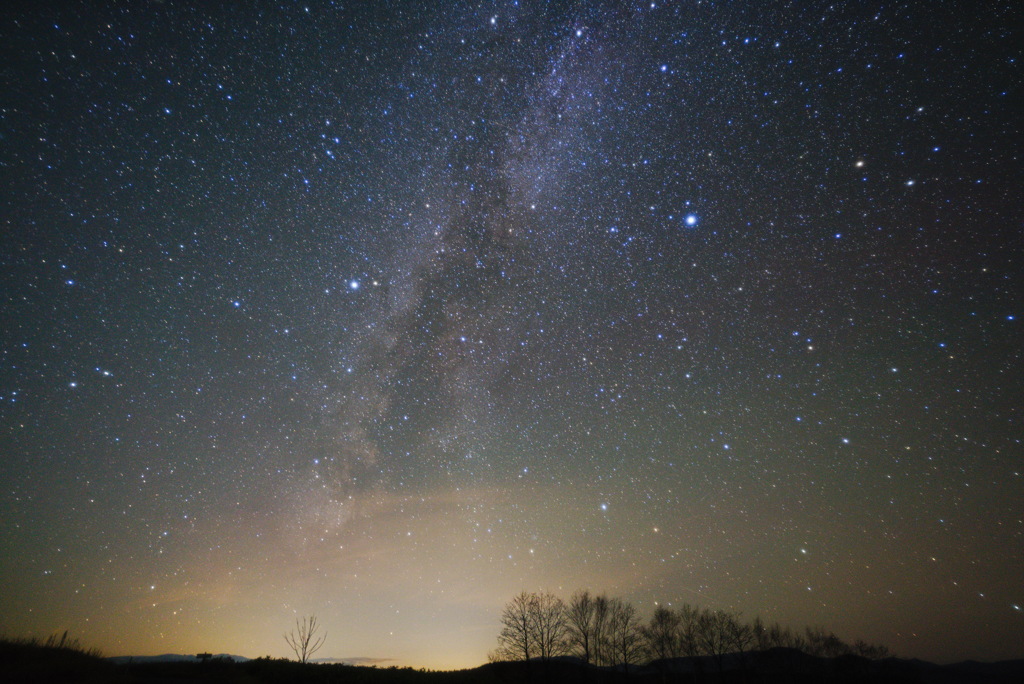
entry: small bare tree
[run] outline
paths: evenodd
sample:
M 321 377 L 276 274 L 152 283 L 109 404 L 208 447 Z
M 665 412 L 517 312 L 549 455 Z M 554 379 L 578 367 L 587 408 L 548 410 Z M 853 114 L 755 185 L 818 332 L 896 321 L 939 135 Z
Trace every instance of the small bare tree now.
M 300 662 L 305 664 L 313 654 L 321 648 L 327 636 L 326 631 L 319 635 L 320 627 L 315 615 L 296 619 L 296 626 L 291 632 L 284 635 L 286 641 L 293 651 Z
M 853 647 L 853 652 L 862 657 L 870 659 L 881 659 L 889 657 L 891 654 L 888 648 L 882 645 L 874 645 L 867 643 L 862 640 L 857 640 Z

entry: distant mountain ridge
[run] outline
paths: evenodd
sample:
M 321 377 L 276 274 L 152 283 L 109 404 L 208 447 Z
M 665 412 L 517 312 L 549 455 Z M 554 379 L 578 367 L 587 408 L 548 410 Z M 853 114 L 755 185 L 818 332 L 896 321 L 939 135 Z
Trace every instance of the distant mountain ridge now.
M 873 681 L 877 678 L 894 682 L 914 682 L 918 684 L 1012 684 L 1024 683 L 1024 659 L 990 662 L 966 661 L 942 665 L 917 659 L 889 658 L 872 661 L 854 656 L 827 658 L 812 656 L 793 649 L 775 648 L 768 651 L 726 655 L 722 663 L 724 671 L 731 672 L 751 666 L 767 677 L 766 681 L 782 681 L 786 674 L 816 675 L 826 682 L 836 681 L 853 676 L 855 680 Z M 638 682 L 653 681 L 668 674 L 673 680 L 698 676 L 702 679 L 717 676 L 717 664 L 709 657 L 684 657 L 631 666 L 630 673 Z M 115 665 L 175 663 L 200 663 L 199 656 L 169 653 L 160 655 L 107 657 L 103 659 Z M 391 658 L 317 658 L 321 666 L 341 665 L 372 668 L 387 663 Z M 530 665 L 520 662 L 488 664 L 459 672 L 466 673 L 504 672 L 516 673 Z M 553 658 L 549 665 L 556 670 L 587 668 L 577 657 Z M 224 659 L 239 663 L 253 662 L 249 657 L 223 653 L 212 655 L 210 659 Z M 606 668 L 593 668 L 614 676 L 621 676 L 621 666 Z M 540 660 L 532 661 L 534 667 L 543 665 Z
M 198 655 L 189 655 L 168 653 L 167 654 L 144 656 L 117 656 L 104 658 L 106 660 L 115 664 L 125 664 L 134 663 L 138 664 L 149 663 L 176 662 L 200 662 Z M 227 659 L 237 662 L 246 662 L 251 659 L 243 656 L 228 654 L 212 654 L 212 659 Z

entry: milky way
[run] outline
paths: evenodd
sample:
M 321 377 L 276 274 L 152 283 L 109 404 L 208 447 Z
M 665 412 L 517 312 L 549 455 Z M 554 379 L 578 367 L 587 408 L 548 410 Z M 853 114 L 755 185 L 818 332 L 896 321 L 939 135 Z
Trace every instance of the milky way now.
M 288 655 L 281 633 L 300 615 L 316 613 L 331 635 L 323 654 L 433 667 L 475 666 L 495 645 L 501 605 L 518 591 L 587 589 L 623 597 L 648 614 L 656 602 L 727 609 L 885 644 L 901 655 L 942 660 L 1022 657 L 1024 532 L 1020 418 L 1021 361 L 1019 48 L 1011 33 L 1013 5 L 766 3 L 372 3 L 199 8 L 164 2 L 99 8 L 87 3 L 1 12 L 2 360 L 0 367 L 0 632 L 16 636 L 68 631 L 109 653 L 213 652 Z

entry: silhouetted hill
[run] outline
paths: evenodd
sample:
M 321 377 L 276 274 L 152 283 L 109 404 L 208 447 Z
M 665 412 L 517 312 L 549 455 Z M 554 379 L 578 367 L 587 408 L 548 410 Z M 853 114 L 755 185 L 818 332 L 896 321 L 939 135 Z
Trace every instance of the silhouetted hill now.
M 101 658 L 98 653 L 82 649 L 76 646 L 54 646 L 34 640 L 0 639 L 0 680 L 10 684 L 35 683 L 72 683 L 117 682 L 121 681 L 114 665 Z
M 697 684 L 722 682 L 740 684 L 755 682 L 763 684 L 855 684 L 861 682 L 894 684 L 1024 684 L 1024 661 L 1017 660 L 994 663 L 968 662 L 943 666 L 922 661 L 893 658 L 873 660 L 851 655 L 830 658 L 814 657 L 796 649 L 776 648 L 768 651 L 726 656 L 723 661 L 723 672 L 719 673 L 715 659 L 708 657 L 682 658 L 659 661 L 630 668 L 628 674 L 621 668 L 601 668 L 586 666 L 574 659 L 560 659 L 543 663 L 539 661 L 489 664 L 465 673 L 467 678 L 455 682 L 484 682 L 558 684 Z
M 942 666 L 919 660 L 888 659 L 889 666 L 896 671 L 913 673 L 922 684 L 959 684 L 968 682 L 980 684 L 1024 684 L 1024 660 L 1014 660 L 991 663 L 983 663 L 975 661 L 968 661 Z
M 106 659 L 79 649 L 50 647 L 26 641 L 0 641 L 0 681 L 12 684 L 89 684 L 105 682 L 116 684 L 184 684 L 212 682 L 247 684 L 322 683 L 367 684 L 610 684 L 753 684 L 853 684 L 864 682 L 887 684 L 1024 684 L 1024 660 L 990 663 L 966 662 L 943 666 L 916 660 L 897 659 L 869 660 L 856 656 L 818 658 L 793 649 L 778 648 L 763 652 L 726 656 L 721 674 L 712 658 L 682 658 L 655 662 L 625 671 L 621 668 L 596 668 L 569 657 L 543 661 L 490 663 L 470 670 L 440 672 L 393 667 L 371 667 L 337 664 L 303 664 L 283 659 L 261 658 L 249 661 L 236 656 L 214 657 L 201 663 L 195 656 L 173 655 Z

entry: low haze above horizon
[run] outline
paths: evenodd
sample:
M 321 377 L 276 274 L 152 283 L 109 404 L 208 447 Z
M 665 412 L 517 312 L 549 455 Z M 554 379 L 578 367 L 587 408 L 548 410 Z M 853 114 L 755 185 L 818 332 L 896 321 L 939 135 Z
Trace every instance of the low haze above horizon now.
M 302 616 L 316 614 L 329 636 L 318 655 L 442 669 L 479 666 L 495 646 L 502 606 L 519 591 L 591 591 L 632 601 L 646 618 L 656 604 L 720 609 L 886 645 L 897 655 L 941 662 L 1024 658 L 1024 460 L 1022 456 L 1022 200 L 1020 54 L 1015 2 L 514 2 L 13 3 L 0 10 L 0 296 L 0 635 L 68 634 L 111 655 L 207 652 L 290 657 L 283 635 Z

